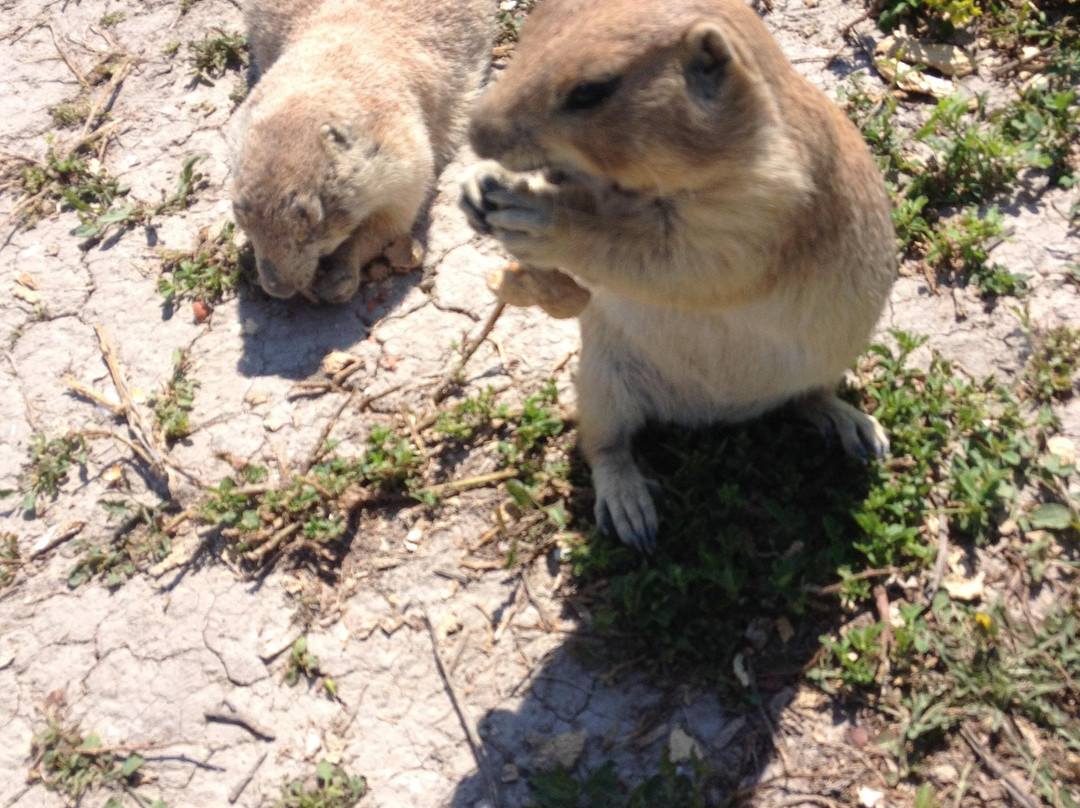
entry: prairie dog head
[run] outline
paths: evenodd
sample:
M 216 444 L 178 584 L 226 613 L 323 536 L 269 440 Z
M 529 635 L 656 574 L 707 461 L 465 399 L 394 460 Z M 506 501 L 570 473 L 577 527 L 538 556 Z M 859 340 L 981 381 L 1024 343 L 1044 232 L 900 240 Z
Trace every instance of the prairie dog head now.
M 384 116 L 368 113 L 349 120 L 334 114 L 333 106 L 312 104 L 308 98 L 289 96 L 262 105 L 254 104 L 233 172 L 232 197 L 235 217 L 252 241 L 260 283 L 268 294 L 285 299 L 313 285 L 320 258 L 330 254 L 376 213 L 394 205 L 397 197 L 408 197 L 410 205 L 417 173 L 425 170 L 416 156 L 424 151 L 413 145 L 409 129 Z
M 518 49 L 507 69 L 474 109 L 469 135 L 479 157 L 497 160 L 510 170 L 562 169 L 610 179 L 628 190 L 669 192 L 715 186 L 764 155 L 779 129 L 779 110 L 773 93 L 790 67 L 756 15 L 739 0 L 544 0 L 526 21 Z

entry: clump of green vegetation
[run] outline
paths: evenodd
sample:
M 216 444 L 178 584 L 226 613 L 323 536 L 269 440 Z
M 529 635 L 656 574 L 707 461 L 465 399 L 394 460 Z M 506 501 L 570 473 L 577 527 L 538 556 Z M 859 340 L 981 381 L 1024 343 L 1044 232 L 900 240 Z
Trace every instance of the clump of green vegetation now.
M 193 408 L 195 392 L 200 382 L 187 378 L 190 367 L 190 361 L 185 350 L 176 348 L 173 352 L 173 373 L 161 392 L 154 395 L 150 402 L 154 417 L 156 435 L 160 441 L 170 444 L 191 434 L 189 414 Z
M 106 808 L 121 808 L 124 794 L 130 794 L 142 808 L 167 808 L 164 802 L 157 800 L 152 802 L 135 791 L 144 781 L 145 760 L 134 752 L 122 754 L 103 747 L 100 737 L 93 733 L 84 736 L 77 727 L 66 722 L 59 708 L 47 708 L 45 712 L 46 728 L 31 739 L 31 761 L 28 782 L 40 782 L 49 790 L 59 793 L 67 800 L 78 804 L 86 794 L 103 788 L 115 792 L 106 803 Z
M 877 158 L 894 202 L 893 218 L 901 250 L 910 257 L 921 258 L 940 275 L 963 284 L 974 283 L 985 297 L 1022 294 L 1026 289 L 1025 278 L 989 262 L 989 252 L 1003 237 L 1002 216 L 992 202 L 1014 184 L 1021 172 L 1032 169 L 1053 170 L 1055 161 L 1048 155 L 1042 142 L 1050 121 L 1026 114 L 1017 104 L 992 113 L 987 111 L 985 97 L 976 97 L 973 110 L 969 100 L 959 95 L 940 100 L 923 126 L 911 134 L 911 140 L 923 146 L 925 156 L 919 156 L 906 144 L 902 131 L 895 126 L 896 100 L 888 95 L 874 100 L 855 83 L 842 93 L 848 109 Z M 949 215 L 958 206 L 964 206 L 958 214 Z M 1022 138 L 1019 120 L 1025 121 Z
M 561 768 L 552 773 L 535 775 L 529 780 L 532 790 L 530 808 L 674 808 L 707 808 L 705 789 L 710 774 L 706 766 L 695 756 L 685 764 L 679 765 L 671 761 L 669 751 L 665 746 L 659 765 L 659 773 L 631 788 L 619 778 L 614 762 L 609 761 L 582 780 L 577 780 Z
M 218 29 L 214 35 L 208 35 L 198 42 L 189 42 L 188 47 L 191 52 L 191 67 L 190 74 L 196 82 L 213 86 L 216 79 L 223 77 L 227 70 L 238 70 L 249 65 L 249 57 L 246 46 L 246 37 L 240 33 L 226 33 Z
M 109 515 L 109 521 L 120 520 L 119 525 L 108 542 L 100 544 L 77 540 L 71 544 L 78 554 L 74 564 L 67 572 L 67 583 L 72 589 L 96 578 L 102 579 L 111 590 L 122 585 L 139 571 L 164 558 L 172 548 L 171 539 L 162 527 L 166 506 L 149 507 L 136 502 L 124 500 L 103 500 L 99 502 Z
M 350 808 L 358 803 L 367 792 L 367 780 L 360 776 L 350 776 L 341 768 L 326 761 L 321 761 L 317 765 L 313 784 L 298 780 L 282 784 L 282 795 L 275 808 Z
M 223 528 L 222 533 L 243 561 L 259 566 L 280 553 L 290 554 L 308 551 L 323 559 L 333 554 L 328 551 L 346 532 L 353 513 L 366 503 L 396 496 L 422 497 L 419 474 L 422 457 L 410 440 L 385 427 L 374 427 L 368 437 L 366 451 L 358 458 L 332 457 L 314 465 L 306 474 L 277 487 L 257 482 L 242 485 L 229 476 L 218 487 L 209 490 L 200 508 L 200 516 L 203 521 Z M 241 473 L 241 482 L 264 479 L 267 471 L 260 467 L 246 467 Z
M 1014 734 L 1000 732 L 995 752 L 1029 775 L 1049 805 L 1072 805 L 1068 783 L 1076 781 L 1070 773 L 1069 756 L 1080 752 L 1080 721 L 1077 710 L 1078 691 L 1068 684 L 1080 678 L 1080 619 L 1075 596 L 1050 614 L 1038 629 L 1030 628 L 998 604 L 981 611 L 939 592 L 928 611 L 919 604 L 900 605 L 903 627 L 891 629 L 889 642 L 885 643 L 883 622 L 853 631 L 838 640 L 823 638 L 828 652 L 811 674 L 828 692 L 870 699 L 875 708 L 900 719 L 905 729 L 885 745 L 899 763 L 902 776 L 908 776 L 925 756 L 940 746 L 943 737 L 967 727 L 995 726 L 1023 719 L 1039 729 L 1041 752 L 1035 759 L 1027 743 Z
M 113 228 L 124 230 L 140 224 L 147 224 L 156 216 L 185 209 L 189 204 L 192 193 L 204 183 L 204 177 L 194 169 L 204 155 L 188 157 L 182 165 L 176 192 L 155 206 L 126 200 L 130 187 L 111 176 L 95 158 L 86 158 L 85 147 L 65 154 L 56 151 L 50 139 L 45 158 L 41 163 L 30 163 L 22 167 L 19 183 L 24 194 L 18 206 L 24 226 L 33 226 L 42 215 L 52 210 L 75 210 L 81 223 L 73 233 L 84 240 L 82 247 L 86 249 L 100 241 Z
M 437 435 L 459 443 L 472 442 L 482 438 L 496 438 L 500 466 L 518 468 L 526 479 L 538 470 L 546 442 L 563 432 L 564 422 L 552 408 L 558 403 L 558 393 L 554 380 L 548 379 L 540 391 L 527 397 L 519 411 L 512 412 L 507 405 L 496 403 L 494 391 L 489 388 L 477 395 L 460 401 L 450 409 L 440 412 L 433 428 Z
M 1075 392 L 1080 368 L 1080 330 L 1066 326 L 1057 326 L 1038 338 L 1025 368 L 1022 384 L 1031 397 L 1041 405 L 1070 398 Z
M 180 0 L 179 7 L 181 16 L 187 14 L 196 4 L 200 0 Z
M 85 468 L 88 455 L 88 447 L 84 437 L 77 435 L 67 435 L 47 440 L 43 434 L 35 433 L 30 437 L 29 459 L 20 477 L 20 487 L 25 494 L 22 504 L 23 510 L 36 516 L 41 514 L 40 501 L 44 496 L 55 500 L 59 486 L 66 482 L 73 463 Z
M 750 604 L 757 615 L 800 617 L 813 599 L 815 585 L 839 578 L 850 598 L 868 598 L 870 584 L 855 574 L 863 569 L 919 569 L 932 554 L 937 539 L 927 520 L 936 511 L 931 497 L 941 497 L 954 540 L 982 544 L 997 538 L 997 526 L 1017 510 L 1017 493 L 1040 470 L 1036 442 L 1014 396 L 991 379 L 973 380 L 958 374 L 947 360 L 935 355 L 926 371 L 908 367 L 907 358 L 923 341 L 896 332 L 897 348 L 872 347 L 874 365 L 864 382 L 864 408 L 876 416 L 892 439 L 892 460 L 866 467 L 822 448 L 804 449 L 819 440 L 813 431 L 780 414 L 741 426 L 692 433 L 664 431 L 640 446 L 663 485 L 660 539 L 656 555 L 645 565 L 637 552 L 595 532 L 577 542 L 570 555 L 577 573 L 592 588 L 597 627 L 614 631 L 628 654 L 695 671 L 740 691 L 730 673 Z
M 103 14 L 100 20 L 100 25 L 104 28 L 109 28 L 114 27 L 126 19 L 126 14 L 122 11 L 114 11 Z
M 180 40 L 171 40 L 163 47 L 162 51 L 163 55 L 170 57 L 174 56 L 178 53 L 181 44 Z
M 14 582 L 18 568 L 22 564 L 18 546 L 17 536 L 12 533 L 0 533 L 0 591 Z
M 61 128 L 69 128 L 82 125 L 85 121 L 91 110 L 89 102 L 85 97 L 81 96 L 58 104 L 48 109 L 55 125 Z
M 538 0 L 515 0 L 511 3 L 501 3 L 498 12 L 498 32 L 496 40 L 497 44 L 503 44 L 517 42 L 521 26 L 525 18 L 535 5 Z
M 307 637 L 300 637 L 294 642 L 287 660 L 284 676 L 284 681 L 287 686 L 294 687 L 303 675 L 310 683 L 320 676 L 319 659 L 307 651 Z
M 215 303 L 236 292 L 242 280 L 252 281 L 255 275 L 253 254 L 250 247 L 240 248 L 235 241 L 235 225 L 229 222 L 213 239 L 204 231 L 201 236 L 201 245 L 191 253 L 169 252 L 163 254 L 162 275 L 157 284 L 158 290 L 167 304 L 189 299 L 209 303 Z

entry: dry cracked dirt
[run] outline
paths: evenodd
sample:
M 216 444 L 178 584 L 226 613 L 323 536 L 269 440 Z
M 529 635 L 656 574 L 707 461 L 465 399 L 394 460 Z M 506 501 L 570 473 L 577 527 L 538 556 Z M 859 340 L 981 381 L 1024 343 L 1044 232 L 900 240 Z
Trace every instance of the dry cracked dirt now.
M 453 494 L 436 511 L 407 500 L 365 510 L 348 552 L 328 577 L 288 563 L 255 578 L 242 573 L 209 526 L 176 523 L 171 553 L 117 587 L 97 578 L 73 588 L 67 582 L 82 542 L 103 542 L 117 527 L 98 501 L 124 499 L 152 506 L 166 496 L 185 506 L 246 462 L 285 476 L 305 466 L 326 437 L 361 446 L 371 426 L 424 418 L 436 390 L 495 306 L 483 279 L 507 260 L 495 243 L 471 232 L 455 203 L 465 154 L 442 175 L 420 238 L 427 248 L 422 270 L 367 283 L 350 304 L 334 307 L 271 300 L 250 287 L 216 305 L 203 322 L 188 299 L 166 306 L 157 288 L 164 252 L 191 250 L 228 221 L 229 135 L 240 71 L 229 71 L 211 84 L 192 77 L 188 43 L 242 27 L 237 5 L 225 0 L 6 0 L 0 25 L 0 146 L 6 159 L 43 159 L 48 142 L 73 143 L 86 130 L 59 127 L 49 110 L 78 96 L 108 104 L 107 131 L 90 144 L 108 173 L 131 187 L 127 198 L 154 205 L 174 194 L 184 160 L 199 154 L 198 180 L 187 201 L 83 249 L 76 210 L 43 210 L 32 228 L 7 218 L 0 247 L 0 414 L 0 489 L 19 489 L 33 434 L 88 433 L 89 456 L 31 518 L 8 499 L 0 531 L 15 536 L 22 565 L 0 595 L 0 807 L 35 808 L 67 804 L 63 796 L 29 780 L 33 738 L 53 714 L 147 760 L 140 805 L 159 798 L 169 806 L 271 805 L 280 797 L 282 780 L 307 777 L 322 759 L 367 778 L 371 808 L 523 806 L 530 800 L 526 775 L 555 756 L 588 772 L 610 758 L 630 780 L 655 770 L 661 746 L 693 743 L 715 768 L 744 772 L 747 786 L 832 759 L 866 756 L 845 743 L 851 719 L 805 685 L 789 684 L 756 709 L 725 703 L 706 687 L 586 666 L 567 651 L 567 640 L 588 616 L 567 607 L 559 594 L 573 573 L 552 550 L 524 567 L 476 562 L 469 549 L 492 531 L 494 509 L 507 497 L 495 483 Z M 966 289 L 934 291 L 918 275 L 900 278 L 880 326 L 929 335 L 929 344 L 974 372 L 1016 377 L 1030 345 L 1008 303 L 990 308 Z M 1009 239 L 995 249 L 994 259 L 1031 278 L 1026 304 L 1037 328 L 1080 324 L 1077 287 L 1065 278 L 1080 242 L 1066 215 L 1078 194 L 1054 191 L 1006 210 Z M 491 388 L 518 402 L 554 375 L 569 412 L 577 326 L 526 309 L 507 309 L 464 368 L 465 392 Z M 864 46 L 881 36 L 857 4 L 836 0 L 779 0 L 763 18 L 800 69 L 832 94 L 847 73 L 868 63 L 865 51 L 842 38 L 851 22 Z M 149 396 L 170 378 L 176 349 L 183 349 L 197 386 L 189 436 L 167 447 L 132 422 L 150 423 Z M 319 673 L 290 688 L 285 680 L 294 641 L 303 634 Z M 327 385 L 321 360 L 336 350 L 355 357 L 346 388 Z M 752 796 L 763 805 L 835 804 L 792 789 Z M 1080 441 L 1080 400 L 1061 408 L 1062 434 Z M 453 472 L 463 478 L 495 471 L 491 458 L 479 454 Z M 0 216 L 8 216 L 24 194 L 11 182 L 0 193 Z M 121 80 L 95 82 L 95 67 L 124 64 Z M 130 388 L 122 396 L 107 360 L 113 360 Z M 82 804 L 103 805 L 107 794 L 95 791 Z M 98 395 L 75 394 L 72 382 Z

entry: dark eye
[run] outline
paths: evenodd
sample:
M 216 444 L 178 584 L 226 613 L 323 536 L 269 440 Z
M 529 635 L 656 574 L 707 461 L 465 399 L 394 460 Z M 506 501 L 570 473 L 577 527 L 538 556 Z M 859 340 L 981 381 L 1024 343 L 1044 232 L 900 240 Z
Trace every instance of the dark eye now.
M 598 107 L 615 93 L 619 84 L 619 76 L 610 79 L 595 81 L 584 81 L 577 84 L 568 94 L 563 106 L 565 111 L 584 111 L 594 109 Z

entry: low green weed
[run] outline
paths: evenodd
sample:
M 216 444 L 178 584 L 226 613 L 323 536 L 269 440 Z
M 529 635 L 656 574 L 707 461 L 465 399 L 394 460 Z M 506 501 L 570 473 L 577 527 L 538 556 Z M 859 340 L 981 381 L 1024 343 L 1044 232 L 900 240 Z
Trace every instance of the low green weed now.
M 1000 727 L 1003 722 L 1027 721 L 1039 730 L 1043 752 L 1038 767 L 1026 743 L 1017 743 L 1019 736 L 1001 733 L 997 750 L 1029 773 L 1050 804 L 1072 805 L 1066 785 L 1070 780 L 1068 756 L 1080 753 L 1080 691 L 1070 684 L 1080 678 L 1080 621 L 1074 597 L 1052 612 L 1038 629 L 1031 629 L 997 604 L 983 611 L 953 600 L 942 590 L 925 613 L 919 604 L 900 605 L 902 626 L 894 629 L 891 643 L 883 643 L 883 622 L 849 634 L 838 642 L 823 636 L 828 653 L 810 675 L 831 693 L 858 694 L 899 721 L 901 728 L 885 746 L 901 764 L 901 776 L 906 776 L 949 735 L 966 726 Z
M 66 722 L 59 708 L 47 708 L 45 712 L 46 728 L 31 739 L 31 761 L 28 782 L 40 782 L 50 791 L 56 792 L 74 804 L 79 804 L 87 794 L 103 789 L 113 792 L 104 808 L 122 808 L 124 794 L 131 795 L 136 803 L 143 808 L 168 808 L 161 800 L 150 801 L 136 791 L 145 781 L 145 760 L 134 752 L 120 753 L 104 747 L 98 735 L 91 733 L 84 736 L 77 727 Z
M 153 395 L 150 401 L 154 418 L 154 429 L 159 440 L 169 445 L 174 442 L 190 435 L 189 413 L 193 410 L 195 393 L 200 382 L 187 378 L 190 367 L 190 361 L 184 349 L 175 349 L 173 353 L 173 371 L 171 377 L 160 392 Z
M 41 498 L 55 499 L 59 486 L 66 482 L 73 463 L 85 469 L 89 449 L 84 438 L 77 435 L 67 435 L 47 440 L 43 434 L 35 433 L 30 438 L 28 463 L 20 476 L 20 488 L 25 494 L 21 509 L 32 515 L 40 515 Z
M 187 43 L 191 54 L 191 67 L 190 74 L 195 82 L 213 86 L 216 79 L 223 77 L 228 70 L 239 70 L 249 65 L 249 57 L 246 46 L 246 37 L 240 33 L 228 33 L 218 30 L 212 35 L 208 35 L 201 41 Z
M 157 282 L 158 290 L 166 304 L 174 304 L 180 300 L 187 299 L 210 303 L 216 303 L 237 291 L 244 280 L 252 281 L 255 276 L 253 253 L 249 247 L 241 249 L 235 242 L 235 224 L 229 223 L 212 239 L 206 232 L 202 232 L 200 247 L 189 253 L 171 251 L 163 254 L 162 275 Z
M 107 511 L 109 522 L 120 521 L 107 543 L 100 544 L 84 541 L 73 542 L 72 546 L 78 554 L 74 563 L 67 573 L 68 587 L 76 588 L 94 579 L 101 579 L 110 590 L 118 588 L 139 571 L 164 558 L 172 548 L 171 539 L 162 527 L 166 505 L 151 507 L 127 500 L 100 500 L 99 504 Z
M 99 23 L 103 28 L 108 28 L 115 27 L 126 19 L 126 14 L 122 11 L 112 11 L 104 14 L 101 16 Z
M 1080 367 L 1080 330 L 1066 326 L 1057 326 L 1034 340 L 1035 344 L 1026 365 L 1022 381 L 1023 386 L 1035 402 L 1045 404 L 1070 398 L 1076 392 Z
M 0 591 L 14 582 L 18 568 L 22 563 L 18 546 L 17 536 L 11 532 L 0 533 Z
M 530 808 L 675 808 L 706 808 L 705 787 L 709 774 L 705 765 L 695 757 L 685 764 L 675 764 L 670 759 L 669 751 L 666 747 L 662 753 L 658 773 L 632 788 L 619 778 L 614 762 L 610 761 L 583 779 L 578 780 L 561 768 L 552 773 L 535 775 L 529 780 L 532 790 Z
M 974 380 L 957 373 L 948 361 L 935 354 L 926 370 L 910 367 L 907 359 L 923 341 L 897 331 L 897 347 L 874 346 L 863 386 L 863 408 L 876 416 L 892 439 L 892 459 L 864 466 L 822 446 L 813 431 L 781 413 L 738 427 L 716 428 L 693 433 L 658 430 L 639 446 L 663 487 L 659 549 L 649 561 L 611 538 L 592 534 L 578 541 L 569 556 L 590 592 L 598 628 L 612 632 L 627 654 L 698 672 L 734 687 L 731 665 L 746 626 L 746 608 L 758 616 L 798 618 L 805 613 L 815 584 L 840 579 L 849 598 L 868 598 L 870 583 L 853 574 L 863 569 L 919 568 L 932 556 L 936 535 L 928 525 L 939 497 L 955 540 L 982 544 L 997 538 L 997 525 L 1017 511 L 1017 494 L 1039 470 L 1037 444 L 1014 396 L 991 379 Z
M 287 660 L 284 678 L 285 684 L 290 687 L 296 686 L 302 676 L 312 682 L 320 673 L 318 659 L 307 651 L 307 641 L 306 637 L 300 637 L 294 642 Z
M 86 98 L 81 96 L 74 99 L 57 104 L 50 108 L 49 112 L 55 125 L 61 128 L 70 128 L 83 125 L 91 110 L 89 102 Z
M 410 441 L 387 428 L 374 427 L 368 436 L 366 452 L 358 458 L 331 457 L 312 466 L 309 472 L 278 487 L 259 483 L 242 484 L 229 476 L 215 488 L 209 490 L 199 509 L 202 521 L 223 528 L 222 533 L 243 560 L 258 567 L 279 552 L 311 551 L 323 559 L 347 530 L 353 513 L 366 503 L 395 496 L 418 495 L 421 455 Z M 241 474 L 241 480 L 266 476 L 265 468 L 247 467 Z
M 516 42 L 519 36 L 521 26 L 525 18 L 535 5 L 538 0 L 514 0 L 510 3 L 501 3 L 498 12 L 497 20 L 498 24 L 498 31 L 496 39 L 497 44 L 502 44 Z
M 367 783 L 365 777 L 349 775 L 341 768 L 326 761 L 321 761 L 317 765 L 313 784 L 306 784 L 302 779 L 282 784 L 282 795 L 275 808 L 350 808 L 358 803 L 367 793 Z

